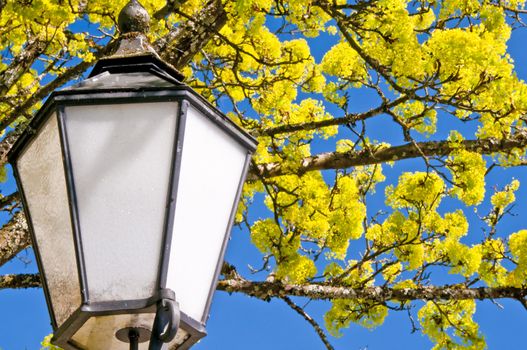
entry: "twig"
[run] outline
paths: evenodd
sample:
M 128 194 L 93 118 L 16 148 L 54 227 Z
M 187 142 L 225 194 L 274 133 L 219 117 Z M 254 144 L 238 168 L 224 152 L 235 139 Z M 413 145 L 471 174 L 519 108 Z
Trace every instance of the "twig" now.
M 282 299 L 286 302 L 288 306 L 289 306 L 304 318 L 314 329 L 328 350 L 334 350 L 334 347 L 330 344 L 328 339 L 326 335 L 322 329 L 314 319 L 310 315 L 306 313 L 304 309 L 295 304 L 289 297 L 283 297 Z

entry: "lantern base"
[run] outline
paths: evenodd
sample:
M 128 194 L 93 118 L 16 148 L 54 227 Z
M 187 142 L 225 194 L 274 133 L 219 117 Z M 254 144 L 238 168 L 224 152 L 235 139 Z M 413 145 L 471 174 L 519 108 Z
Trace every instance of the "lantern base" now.
M 141 343 L 145 342 L 149 340 L 151 335 L 151 331 L 148 329 L 141 327 L 126 327 L 128 328 L 119 329 L 121 330 L 117 331 L 115 335 L 117 339 L 121 341 L 126 343 L 130 343 L 130 334 L 133 333 L 137 334 L 137 343 Z

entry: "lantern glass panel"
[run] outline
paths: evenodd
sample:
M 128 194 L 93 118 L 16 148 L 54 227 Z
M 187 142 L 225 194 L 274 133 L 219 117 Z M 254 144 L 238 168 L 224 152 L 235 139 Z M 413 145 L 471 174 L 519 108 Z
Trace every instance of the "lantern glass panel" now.
M 43 274 L 48 287 L 55 318 L 59 327 L 81 303 L 81 296 L 72 228 L 68 203 L 68 198 L 57 119 L 54 113 L 44 124 L 36 136 L 22 153 L 16 164 L 30 215 L 37 248 L 39 252 L 42 265 L 44 269 Z
M 77 207 L 90 301 L 100 301 L 144 299 L 152 296 L 157 289 L 157 281 L 163 237 L 163 230 L 174 142 L 178 105 L 175 101 L 154 103 L 120 104 L 66 107 L 64 115 L 77 201 Z
M 235 209 L 236 194 L 239 187 L 247 153 L 246 148 L 240 145 L 237 141 L 200 112 L 190 105 L 187 111 L 185 131 L 174 222 L 171 252 L 167 278 L 167 288 L 174 290 L 182 312 L 200 322 L 204 322 L 204 315 L 210 291 L 215 284 L 215 275 L 229 223 L 230 214 Z
M 72 340 L 83 349 L 101 349 L 124 350 L 129 350 L 129 344 L 118 340 L 115 336 L 116 332 L 123 328 L 132 327 L 139 327 L 151 329 L 154 320 L 155 314 L 151 313 L 142 313 L 140 314 L 131 314 L 113 315 L 92 317 L 73 335 Z M 174 349 L 188 338 L 189 334 L 184 330 L 180 328 L 174 340 L 168 344 L 168 349 Z M 147 350 L 149 342 L 139 343 L 139 350 Z

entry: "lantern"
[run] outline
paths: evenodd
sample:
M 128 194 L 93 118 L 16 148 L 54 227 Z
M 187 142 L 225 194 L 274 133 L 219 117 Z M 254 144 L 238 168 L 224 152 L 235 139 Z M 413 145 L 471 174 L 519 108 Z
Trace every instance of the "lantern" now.
M 256 146 L 255 140 L 194 91 L 181 82 L 182 76 L 153 53 L 141 49 L 122 55 L 145 37 L 132 25 L 127 39 L 122 41 L 116 55 L 98 62 L 87 80 L 52 94 L 36 115 L 9 155 L 23 200 L 54 332 L 53 343 L 65 349 L 153 349 L 166 342 L 170 349 L 186 349 L 205 335 L 205 325 L 250 158 Z M 131 0 L 126 11 L 139 4 Z

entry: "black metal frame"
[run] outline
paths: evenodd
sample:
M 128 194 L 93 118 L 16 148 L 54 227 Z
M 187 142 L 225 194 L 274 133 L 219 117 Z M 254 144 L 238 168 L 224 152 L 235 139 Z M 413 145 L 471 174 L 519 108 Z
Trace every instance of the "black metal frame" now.
M 192 89 L 178 82 L 179 78 L 173 71 L 167 71 L 158 65 L 152 69 L 152 65 L 156 65 L 156 60 L 148 57 L 147 62 L 135 62 L 140 71 L 147 71 L 175 84 L 173 88 L 92 89 L 67 90 L 53 93 L 31 122 L 27 130 L 17 141 L 8 155 L 9 160 L 13 167 L 17 183 L 22 195 L 23 206 L 27 217 L 34 249 L 42 280 L 49 312 L 55 333 L 53 342 L 66 350 L 82 349 L 70 339 L 90 317 L 97 316 L 136 313 L 155 313 L 157 302 L 162 299 L 166 284 L 178 185 L 180 171 L 187 107 L 191 105 L 232 137 L 247 150 L 247 154 L 242 177 L 241 177 L 214 275 L 216 282 L 219 276 L 242 188 L 249 165 L 250 158 L 256 147 L 256 140 L 236 125 Z M 147 299 L 107 302 L 90 302 L 82 245 L 82 239 L 79 226 L 77 204 L 64 117 L 65 106 L 105 104 L 165 102 L 177 102 L 178 112 L 177 116 L 169 184 L 166 207 L 162 250 L 157 281 L 159 292 Z M 38 246 L 22 185 L 16 165 L 16 160 L 48 118 L 52 116 L 55 111 L 59 129 L 70 211 L 81 293 L 82 303 L 76 311 L 59 327 L 56 321 Z M 208 318 L 208 314 L 217 282 L 211 285 L 202 319 L 196 320 L 181 312 L 181 327 L 190 335 L 178 349 L 186 350 L 206 334 L 204 326 Z M 109 63 L 102 61 L 96 68 L 99 73 L 106 71 L 124 73 L 138 71 L 128 67 L 120 67 L 126 60 L 116 61 L 112 58 Z
M 66 133 L 64 104 L 56 107 L 56 113 L 63 163 L 66 187 L 69 203 L 70 217 L 72 228 L 74 246 L 78 272 L 80 289 L 81 295 L 81 299 L 84 304 L 89 302 L 89 290 L 87 281 L 87 277 L 85 265 L 84 252 L 80 230 L 79 215 L 77 205 L 77 198 L 74 181 L 70 156 L 68 139 Z
M 188 105 L 188 102 L 184 100 L 180 100 L 178 104 L 179 111 L 176 126 L 176 135 L 174 139 L 174 144 L 172 153 L 172 157 L 171 175 L 169 183 L 169 190 L 166 207 L 164 229 L 164 247 L 160 266 L 161 266 L 158 283 L 161 285 L 166 286 L 168 271 L 171 244 L 172 240 L 175 209 L 177 201 L 177 197 L 182 157 L 184 139 Z

